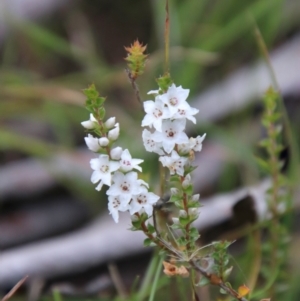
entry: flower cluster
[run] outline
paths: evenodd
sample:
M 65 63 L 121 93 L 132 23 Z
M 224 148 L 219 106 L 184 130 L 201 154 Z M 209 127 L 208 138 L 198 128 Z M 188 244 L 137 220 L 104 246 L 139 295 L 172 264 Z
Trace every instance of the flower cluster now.
M 142 122 L 143 127 L 148 126 L 150 130 L 146 129 L 143 130 L 143 140 L 146 151 L 157 153 L 160 157 L 159 160 L 164 167 L 168 168 L 170 175 L 170 188 L 171 196 L 170 200 L 179 210 L 179 216 L 172 218 L 173 222 L 172 229 L 181 230 L 182 237 L 176 241 L 181 243 L 183 248 L 187 248 L 187 252 L 192 249 L 199 236 L 197 229 L 192 227 L 192 222 L 197 219 L 199 214 L 198 209 L 200 205 L 199 200 L 199 194 L 193 195 L 193 187 L 190 174 L 193 170 L 192 162 L 194 158 L 194 152 L 198 152 L 202 150 L 202 145 L 205 135 L 189 138 L 185 132 L 185 128 L 187 120 L 197 123 L 194 115 L 198 113 L 197 109 L 190 107 L 186 100 L 190 91 L 171 84 L 165 91 L 159 90 L 151 91 L 147 94 L 155 94 L 155 101 L 148 100 L 144 102 L 144 109 L 146 114 Z
M 190 107 L 186 100 L 189 93 L 189 89 L 184 89 L 180 86 L 176 87 L 173 83 L 169 88 L 166 93 L 160 94 L 158 89 L 151 91 L 147 94 L 155 94 L 155 101 L 148 100 L 144 102 L 144 109 L 146 114 L 142 122 L 143 127 L 147 126 L 155 130 L 151 132 L 145 128 L 143 132 L 143 139 L 144 145 L 147 151 L 156 153 L 161 156 L 159 160 L 165 167 L 169 168 L 171 175 L 176 174 L 183 176 L 184 174 L 185 167 L 190 163 L 188 159 L 190 152 L 201 151 L 202 145 L 205 135 L 194 138 L 189 138 L 184 131 L 185 129 L 187 119 L 196 124 L 196 120 L 194 115 L 198 113 L 197 109 Z
M 99 154 L 98 158 L 91 159 L 90 164 L 93 171 L 91 178 L 91 182 L 95 184 L 98 183 L 96 190 L 100 191 L 104 185 L 110 186 L 106 192 L 108 196 L 108 208 L 115 222 L 118 222 L 119 216 L 119 212 L 129 211 L 131 215 L 145 213 L 149 216 L 152 216 L 153 204 L 157 202 L 160 197 L 148 191 L 148 185 L 145 181 L 138 179 L 138 175 L 135 170 L 141 172 L 142 168 L 138 165 L 144 161 L 140 159 L 133 159 L 128 149 L 123 150 L 121 147 L 111 147 L 119 136 L 120 128 L 114 117 L 109 118 L 105 123 L 101 118 L 91 113 L 89 120 L 81 123 L 86 129 L 95 133 L 98 137 L 89 134 L 85 137 L 85 141 L 89 149 L 94 152 Z M 91 86 L 86 93 L 87 96 L 92 95 L 94 98 L 95 87 Z M 97 113 L 99 108 L 94 111 Z

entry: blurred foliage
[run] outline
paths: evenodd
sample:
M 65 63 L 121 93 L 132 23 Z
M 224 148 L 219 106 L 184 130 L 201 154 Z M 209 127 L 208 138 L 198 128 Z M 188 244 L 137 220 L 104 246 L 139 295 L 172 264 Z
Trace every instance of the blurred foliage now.
M 146 98 L 146 92 L 156 88 L 155 78 L 163 73 L 164 21 L 165 16 L 164 1 L 158 0 L 149 1 L 131 0 L 104 0 L 100 1 L 78 1 L 66 10 L 37 22 L 10 20 L 11 30 L 0 47 L 0 163 L 5 165 L 8 151 L 18 153 L 20 158 L 26 156 L 44 158 L 63 151 L 71 152 L 84 144 L 84 131 L 79 122 L 88 119 L 88 112 L 83 109 L 85 98 L 81 90 L 93 82 L 101 93 L 108 98 L 107 116 L 116 116 L 121 125 L 121 131 L 123 147 L 131 148 L 133 156 L 144 157 L 141 141 L 141 129 L 137 126 L 141 119 L 140 105 L 136 100 L 125 73 L 125 54 L 124 46 L 128 46 L 137 38 L 148 46 L 149 60 L 144 74 L 138 81 L 142 97 Z M 300 29 L 299 2 L 291 0 L 200 0 L 172 0 L 170 11 L 171 21 L 170 50 L 171 66 L 170 70 L 175 83 L 191 90 L 191 96 L 195 95 L 241 66 L 257 59 L 259 54 L 254 35 L 252 18 L 254 18 L 269 49 L 281 44 Z M 214 139 L 226 147 L 230 154 L 224 172 L 215 186 L 218 190 L 226 191 L 258 178 L 258 173 L 252 155 L 261 134 L 259 118 L 252 107 L 248 107 L 237 115 L 233 115 L 215 125 L 208 125 L 196 130 L 202 133 L 205 129 L 210 139 Z M 158 165 L 152 160 L 153 156 L 149 155 L 149 164 L 143 167 L 149 177 L 157 172 Z M 91 198 L 97 200 L 99 196 L 92 192 L 93 186 L 84 186 L 81 195 L 87 194 Z M 288 300 L 298 300 L 296 293 L 290 292 Z M 70 180 L 65 182 L 69 190 L 79 187 L 71 184 Z M 299 288 L 293 283 L 292 287 L 296 292 Z M 133 146 L 132 137 L 136 140 Z M 134 298 L 129 300 L 143 300 Z

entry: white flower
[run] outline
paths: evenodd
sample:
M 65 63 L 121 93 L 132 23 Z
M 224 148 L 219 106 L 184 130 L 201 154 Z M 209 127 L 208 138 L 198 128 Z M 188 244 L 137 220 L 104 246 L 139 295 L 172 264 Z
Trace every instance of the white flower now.
M 182 131 L 185 129 L 186 120 L 184 119 L 178 119 L 173 121 L 168 120 L 164 120 L 162 123 L 162 132 L 155 131 L 152 135 L 152 139 L 156 142 L 162 142 L 163 149 L 168 153 L 171 153 L 176 144 L 188 143 L 188 138 L 186 134 Z
M 119 168 L 119 162 L 109 161 L 109 159 L 108 155 L 100 155 L 99 158 L 91 159 L 90 163 L 91 167 L 94 171 L 91 177 L 91 182 L 96 184 L 99 180 L 100 181 L 99 185 L 96 188 L 96 190 L 101 190 L 103 184 L 110 186 L 111 184 L 111 177 L 112 179 L 111 173 L 115 171 Z
M 184 174 L 184 166 L 188 159 L 184 157 L 180 157 L 176 151 L 174 149 L 171 154 L 171 156 L 163 156 L 159 158 L 159 161 L 161 161 L 162 165 L 168 168 L 169 168 L 170 172 L 171 175 L 175 174 L 175 173 L 181 176 L 185 175 Z
M 164 155 L 165 154 L 161 148 L 162 147 L 162 143 L 160 142 L 155 142 L 152 137 L 152 133 L 146 129 L 144 129 L 142 135 L 143 141 L 145 148 L 148 152 L 154 152 L 160 155 Z
M 109 140 L 117 140 L 119 136 L 120 130 L 118 122 L 115 126 L 116 127 L 112 129 L 108 132 L 108 136 Z
M 183 105 L 177 109 L 179 110 L 171 117 L 175 119 L 185 118 L 190 120 L 191 121 L 195 124 L 196 124 L 196 119 L 193 115 L 197 114 L 199 111 L 198 109 L 190 107 L 189 105 Z
M 87 135 L 89 136 L 84 138 L 87 146 L 91 151 L 95 152 L 99 151 L 101 147 L 99 143 L 99 139 L 94 137 L 90 134 Z
M 142 163 L 145 160 L 137 159 L 132 159 L 131 155 L 128 150 L 129 149 L 125 149 L 122 153 L 120 163 L 120 170 L 124 172 L 127 172 L 133 169 L 136 169 L 140 171 L 141 173 L 142 169 L 138 164 Z
M 128 210 L 129 209 L 129 205 L 125 203 L 120 200 L 119 196 L 109 196 L 108 199 L 108 208 L 115 222 L 118 223 L 119 217 L 119 211 L 121 211 L 123 212 Z
M 153 212 L 153 204 L 154 204 L 158 201 L 160 197 L 151 192 L 149 192 L 144 187 L 143 192 L 140 193 L 140 194 L 132 196 L 132 200 L 129 205 L 130 206 L 129 211 L 132 216 L 135 212 L 139 212 L 143 209 L 148 214 L 146 215 L 151 216 Z
M 107 137 L 101 137 L 100 139 L 99 137 L 99 142 L 102 147 L 104 147 L 108 145 L 109 143 L 109 141 Z
M 124 175 L 124 174 L 118 171 L 116 172 L 115 172 L 112 178 L 113 183 L 107 191 L 106 194 L 109 195 L 115 196 L 119 196 L 121 202 L 125 204 L 129 202 L 132 196 L 132 195 L 136 195 L 142 192 L 143 186 L 141 186 L 141 183 L 139 179 L 138 181 L 137 173 L 135 172 L 130 172 Z
M 162 121 L 164 119 L 170 118 L 170 114 L 168 108 L 164 106 L 164 105 L 161 100 L 157 96 L 155 102 L 150 100 L 143 103 L 145 112 L 147 113 L 143 119 L 142 122 L 142 126 L 150 126 L 150 127 L 154 126 L 154 127 L 157 131 L 161 131 Z
M 172 115 L 176 114 L 179 108 L 183 108 L 189 106 L 187 102 L 186 101 L 187 98 L 189 93 L 189 89 L 183 89 L 181 86 L 177 87 L 173 83 L 169 88 L 167 92 L 159 96 L 163 103 L 165 103 L 169 108 Z
M 98 123 L 94 116 L 92 115 L 94 114 L 90 114 L 90 119 L 87 121 L 81 122 L 82 126 L 86 128 L 87 129 L 94 129 L 97 123 Z
M 191 148 L 195 151 L 200 152 L 202 149 L 202 143 L 205 138 L 206 134 L 205 134 L 201 136 L 197 136 L 196 138 L 192 138 L 191 136 L 190 140 L 190 144 L 194 146 Z
M 113 148 L 110 152 L 111 159 L 115 160 L 119 160 L 121 159 L 121 155 L 123 151 L 121 147 L 117 147 Z
M 115 125 L 116 118 L 114 117 L 110 117 L 105 123 L 105 127 L 108 129 L 112 129 Z

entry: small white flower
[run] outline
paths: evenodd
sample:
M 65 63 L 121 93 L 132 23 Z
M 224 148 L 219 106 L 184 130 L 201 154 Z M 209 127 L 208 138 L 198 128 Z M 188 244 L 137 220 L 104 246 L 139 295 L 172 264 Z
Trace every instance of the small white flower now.
M 109 143 L 109 141 L 107 137 L 101 137 L 100 139 L 99 137 L 99 142 L 102 147 L 104 147 L 108 145 Z
M 91 177 L 91 182 L 96 184 L 99 180 L 100 181 L 99 185 L 96 188 L 96 190 L 101 190 L 103 184 L 110 186 L 111 184 L 111 180 L 112 178 L 111 173 L 115 171 L 119 168 L 119 162 L 109 161 L 109 156 L 107 155 L 100 155 L 99 158 L 91 159 L 90 161 L 90 165 L 91 167 L 94 171 Z
M 189 105 L 184 105 L 180 107 L 179 107 L 177 112 L 172 116 L 172 118 L 177 119 L 184 118 L 188 119 L 194 123 L 195 125 L 196 123 L 196 119 L 193 115 L 197 114 L 199 111 L 198 109 L 190 107 Z
M 191 148 L 195 151 L 200 152 L 202 149 L 202 143 L 205 138 L 206 134 L 205 134 L 201 136 L 197 136 L 196 138 L 190 138 L 190 143 L 194 146 Z
M 118 122 L 115 126 L 115 128 L 111 129 L 108 133 L 108 138 L 109 140 L 113 140 L 113 141 L 118 139 L 120 131 L 119 125 Z
M 152 152 L 156 153 L 160 155 L 164 155 L 165 154 L 161 148 L 162 147 L 162 143 L 160 142 L 155 142 L 152 137 L 152 133 L 146 129 L 144 129 L 142 135 L 143 141 L 145 148 L 148 152 Z
M 129 209 L 129 205 L 125 203 L 120 200 L 119 196 L 108 196 L 108 208 L 115 222 L 118 223 L 119 217 L 119 211 L 121 211 L 123 212 L 128 210 Z
M 114 117 L 110 117 L 105 123 L 105 127 L 108 129 L 112 129 L 115 125 L 116 118 Z
M 97 121 L 93 115 L 94 114 L 90 114 L 90 119 L 87 121 L 81 122 L 82 126 L 86 128 L 87 129 L 94 129 L 98 122 Z
M 160 197 L 151 192 L 148 192 L 146 188 L 142 190 L 144 191 L 137 195 L 133 195 L 132 197 L 132 201 L 130 203 L 130 207 L 129 211 L 132 216 L 135 212 L 139 212 L 143 209 L 148 214 L 146 215 L 151 216 L 153 212 L 153 204 L 154 204 L 158 201 Z
M 113 148 L 110 152 L 111 159 L 116 160 L 120 160 L 121 158 L 122 153 L 123 151 L 121 147 L 117 147 Z
M 113 183 L 107 191 L 106 193 L 107 195 L 118 196 L 120 197 L 120 201 L 125 204 L 129 202 L 132 196 L 132 195 L 136 195 L 143 191 L 143 186 L 141 186 L 137 176 L 137 172 L 130 172 L 124 175 L 124 174 L 118 171 L 116 172 L 115 172 L 112 178 Z
M 175 173 L 181 176 L 185 175 L 184 174 L 184 166 L 188 159 L 184 157 L 180 157 L 176 151 L 174 149 L 171 154 L 171 156 L 163 156 L 159 158 L 159 161 L 161 161 L 162 165 L 168 168 L 169 168 L 170 172 L 171 175 L 175 174 Z
M 177 87 L 173 84 L 172 84 L 166 93 L 159 96 L 163 103 L 165 103 L 169 108 L 172 115 L 176 114 L 179 108 L 183 108 L 189 106 L 187 102 L 186 101 L 187 98 L 189 93 L 189 89 L 183 89 L 181 86 Z
M 127 148 L 122 153 L 120 163 L 120 170 L 124 172 L 127 172 L 133 169 L 136 169 L 140 171 L 141 173 L 142 169 L 138 164 L 142 163 L 145 160 L 137 159 L 132 159 L 132 157 Z
M 99 139 L 94 137 L 90 134 L 87 135 L 89 136 L 84 138 L 87 146 L 91 151 L 95 152 L 99 151 L 101 147 L 99 143 Z
M 142 126 L 148 126 L 152 127 L 153 126 L 157 131 L 161 131 L 162 121 L 164 119 L 170 118 L 170 114 L 168 108 L 166 108 L 162 102 L 157 96 L 155 102 L 150 100 L 143 103 L 145 112 L 147 113 L 142 121 Z
M 168 153 L 171 153 L 175 146 L 175 144 L 179 144 L 186 143 L 188 142 L 188 138 L 186 134 L 182 131 L 185 129 L 186 121 L 185 119 L 179 119 L 172 121 L 168 120 L 164 120 L 162 123 L 162 132 L 155 131 L 152 135 L 152 139 L 156 142 L 161 142 L 164 150 Z

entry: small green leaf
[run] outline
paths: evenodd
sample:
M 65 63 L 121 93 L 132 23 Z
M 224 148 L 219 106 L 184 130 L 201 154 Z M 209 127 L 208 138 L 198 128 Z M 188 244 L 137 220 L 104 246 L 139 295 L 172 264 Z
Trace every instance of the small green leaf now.
M 97 97 L 95 101 L 95 105 L 98 107 L 101 107 L 104 103 L 106 99 L 103 97 Z
M 83 90 L 83 93 L 86 95 L 88 99 L 96 99 L 94 98 L 98 97 L 99 93 L 98 93 L 94 84 L 91 84 L 88 88 Z
M 145 247 L 147 247 L 151 245 L 152 244 L 152 240 L 148 238 L 147 237 L 144 241 L 144 243 L 143 243 Z
M 172 84 L 173 82 L 169 73 L 168 72 L 166 73 L 162 76 L 156 79 L 158 85 L 160 89 L 164 94 Z
M 103 120 L 105 116 L 106 111 L 105 111 L 104 107 L 101 107 L 99 110 L 99 115 L 98 115 L 100 120 Z
M 148 222 L 147 228 L 148 230 L 151 234 L 155 232 L 155 229 L 153 225 L 149 223 Z

